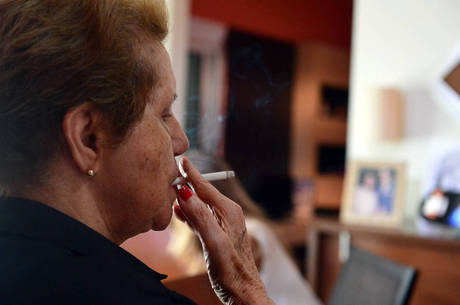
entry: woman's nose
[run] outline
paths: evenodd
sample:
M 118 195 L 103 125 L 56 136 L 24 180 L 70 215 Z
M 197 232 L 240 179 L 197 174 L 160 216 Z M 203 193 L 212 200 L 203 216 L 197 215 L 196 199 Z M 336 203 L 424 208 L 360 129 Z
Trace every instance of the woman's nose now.
M 187 137 L 184 131 L 178 122 L 177 121 L 176 127 L 174 131 L 174 133 L 172 137 L 172 141 L 174 153 L 175 156 L 180 155 L 184 153 L 188 150 L 189 146 L 189 142 Z

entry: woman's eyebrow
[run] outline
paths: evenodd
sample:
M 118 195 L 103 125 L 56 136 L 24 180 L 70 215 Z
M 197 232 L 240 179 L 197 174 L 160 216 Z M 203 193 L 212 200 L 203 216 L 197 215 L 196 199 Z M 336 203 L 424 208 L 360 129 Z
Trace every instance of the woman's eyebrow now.
M 177 100 L 178 96 L 175 92 L 172 96 L 172 98 L 170 99 L 165 100 L 165 104 L 167 107 L 171 107 L 176 100 Z

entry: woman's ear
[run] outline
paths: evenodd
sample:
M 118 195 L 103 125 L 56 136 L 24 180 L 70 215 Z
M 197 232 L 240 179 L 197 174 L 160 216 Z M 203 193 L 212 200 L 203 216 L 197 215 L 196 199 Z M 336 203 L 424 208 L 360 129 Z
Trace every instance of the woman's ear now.
M 84 103 L 68 110 L 64 117 L 62 125 L 63 134 L 72 158 L 79 169 L 86 174 L 90 169 L 97 172 L 100 162 L 104 145 L 104 125 L 101 113 L 92 109 L 88 103 Z

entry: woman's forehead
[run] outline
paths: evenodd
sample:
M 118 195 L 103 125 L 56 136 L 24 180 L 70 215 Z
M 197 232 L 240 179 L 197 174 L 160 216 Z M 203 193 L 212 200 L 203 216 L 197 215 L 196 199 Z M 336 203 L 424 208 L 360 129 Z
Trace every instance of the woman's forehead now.
M 167 103 L 171 103 L 177 98 L 175 77 L 174 76 L 169 55 L 162 43 L 157 43 L 154 47 L 150 46 L 149 49 L 151 50 L 150 55 L 148 58 L 156 75 L 155 83 L 153 84 L 152 93 L 152 100 L 158 102 L 163 101 Z

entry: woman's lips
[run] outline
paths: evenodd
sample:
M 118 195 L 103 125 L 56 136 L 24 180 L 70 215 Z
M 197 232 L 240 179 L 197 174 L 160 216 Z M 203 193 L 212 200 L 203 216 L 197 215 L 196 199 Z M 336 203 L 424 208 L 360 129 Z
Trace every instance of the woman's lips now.
M 176 179 L 180 178 L 184 178 L 178 168 L 176 172 L 176 173 L 173 179 L 171 180 L 170 184 L 173 185 L 173 184 L 176 180 Z

